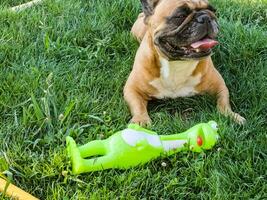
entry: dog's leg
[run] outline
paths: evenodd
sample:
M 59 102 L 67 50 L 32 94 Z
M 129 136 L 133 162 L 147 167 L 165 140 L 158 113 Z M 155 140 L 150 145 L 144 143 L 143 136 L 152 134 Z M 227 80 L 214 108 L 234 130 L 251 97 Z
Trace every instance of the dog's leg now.
M 220 87 L 222 88 L 217 92 L 217 107 L 220 112 L 226 116 L 228 116 L 232 118 L 239 124 L 244 124 L 246 120 L 239 114 L 232 111 L 229 100 L 229 93 L 228 89 L 224 84 L 224 87 Z
M 134 37 L 140 42 L 141 42 L 147 30 L 147 27 L 145 23 L 144 24 L 144 20 L 145 16 L 144 13 L 140 13 L 137 19 L 131 29 L 131 32 Z
M 128 105 L 132 115 L 131 123 L 135 123 L 140 125 L 142 126 L 147 125 L 151 123 L 151 120 L 148 114 L 147 109 L 147 105 L 148 101 L 140 94 L 132 88 L 126 86 L 124 89 L 124 98 Z
M 217 97 L 217 107 L 218 109 L 223 115 L 231 117 L 236 122 L 239 124 L 244 124 L 246 120 L 241 116 L 237 113 L 233 112 L 230 105 L 229 94 L 229 92 L 224 80 L 223 79 L 219 72 L 215 69 L 213 64 L 211 58 L 208 59 L 204 61 L 203 61 L 199 67 L 203 69 L 201 70 L 207 72 L 203 75 L 201 84 L 198 85 L 197 90 L 201 92 L 199 93 L 204 93 L 206 92 Z

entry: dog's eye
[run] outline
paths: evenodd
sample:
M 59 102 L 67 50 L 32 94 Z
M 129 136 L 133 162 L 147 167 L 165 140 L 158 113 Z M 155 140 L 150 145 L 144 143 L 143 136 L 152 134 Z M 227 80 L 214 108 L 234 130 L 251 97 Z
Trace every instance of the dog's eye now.
M 186 15 L 185 14 L 181 14 L 181 15 L 176 16 L 173 18 L 181 19 L 186 18 Z
M 176 15 L 172 17 L 168 20 L 169 23 L 177 25 L 177 24 L 181 24 L 186 18 L 188 16 L 184 14 L 178 14 L 180 15 Z

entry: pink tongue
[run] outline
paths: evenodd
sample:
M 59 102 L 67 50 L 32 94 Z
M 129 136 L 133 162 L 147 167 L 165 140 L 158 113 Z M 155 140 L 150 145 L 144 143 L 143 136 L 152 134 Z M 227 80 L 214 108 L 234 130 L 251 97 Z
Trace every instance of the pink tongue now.
M 197 48 L 206 49 L 210 49 L 217 45 L 218 43 L 217 41 L 210 39 L 206 38 L 206 39 L 201 40 L 191 44 L 191 47 L 195 49 Z

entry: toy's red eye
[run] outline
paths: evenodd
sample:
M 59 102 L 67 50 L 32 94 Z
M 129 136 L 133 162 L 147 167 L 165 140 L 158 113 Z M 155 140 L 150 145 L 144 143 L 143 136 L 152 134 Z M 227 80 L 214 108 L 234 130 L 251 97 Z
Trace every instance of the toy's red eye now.
M 203 142 L 202 138 L 199 136 L 197 138 L 197 142 L 198 146 L 202 146 Z

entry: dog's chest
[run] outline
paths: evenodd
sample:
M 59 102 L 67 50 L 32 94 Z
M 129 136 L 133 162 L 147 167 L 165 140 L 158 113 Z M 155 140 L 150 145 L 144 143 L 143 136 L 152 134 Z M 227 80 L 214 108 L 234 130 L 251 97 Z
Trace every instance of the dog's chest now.
M 168 61 L 165 59 L 160 59 L 161 67 L 160 77 L 155 79 L 150 82 L 150 84 L 158 90 L 158 93 L 153 96 L 160 99 L 167 97 L 167 98 L 171 98 L 191 96 L 197 94 L 197 90 L 196 92 L 195 87 L 196 86 L 200 83 L 201 79 L 201 75 L 199 74 L 195 76 L 191 76 L 193 72 L 197 66 L 199 61 Z

